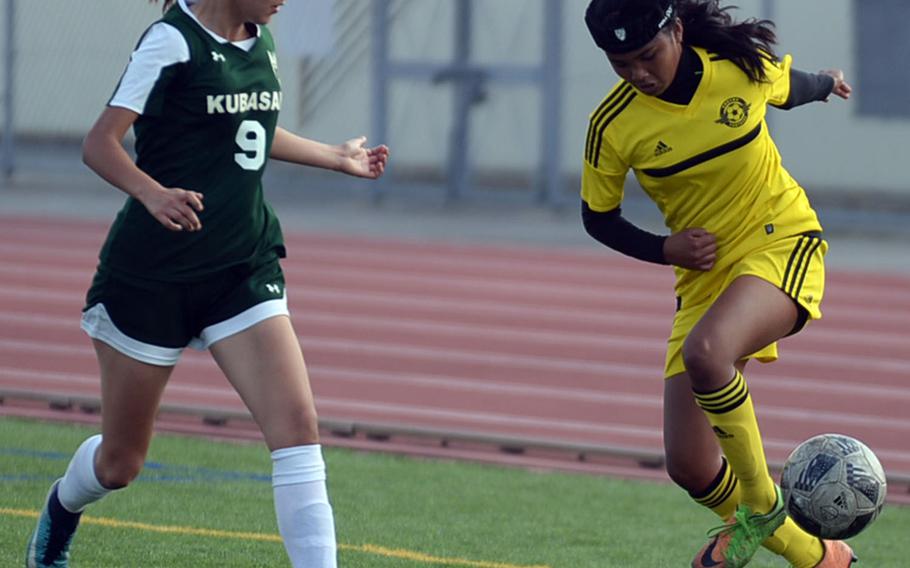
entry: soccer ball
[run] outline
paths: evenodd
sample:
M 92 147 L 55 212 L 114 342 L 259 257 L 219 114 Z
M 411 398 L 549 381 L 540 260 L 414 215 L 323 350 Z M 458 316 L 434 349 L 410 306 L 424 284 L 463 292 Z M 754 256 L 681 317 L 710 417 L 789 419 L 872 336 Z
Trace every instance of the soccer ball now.
M 782 473 L 780 486 L 788 515 L 805 531 L 820 538 L 840 540 L 855 536 L 871 524 L 883 509 L 887 489 L 885 473 L 877 457 L 866 445 L 854 438 L 839 434 L 822 434 L 806 440 L 794 449 L 785 463 Z

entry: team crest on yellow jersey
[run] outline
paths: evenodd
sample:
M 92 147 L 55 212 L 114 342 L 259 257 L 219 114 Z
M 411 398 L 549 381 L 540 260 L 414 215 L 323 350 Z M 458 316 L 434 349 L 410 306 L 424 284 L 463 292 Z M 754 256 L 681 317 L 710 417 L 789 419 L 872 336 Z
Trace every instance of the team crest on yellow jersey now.
M 731 97 L 722 104 L 720 110 L 720 118 L 714 122 L 733 128 L 737 128 L 745 124 L 749 116 L 750 104 L 740 97 Z

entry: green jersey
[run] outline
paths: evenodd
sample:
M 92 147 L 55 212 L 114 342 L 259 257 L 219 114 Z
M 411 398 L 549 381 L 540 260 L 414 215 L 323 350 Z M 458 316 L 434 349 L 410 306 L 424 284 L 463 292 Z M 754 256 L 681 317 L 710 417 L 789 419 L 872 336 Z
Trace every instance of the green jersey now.
M 221 269 L 285 256 L 279 221 L 263 196 L 261 180 L 273 140 L 282 98 L 273 39 L 267 27 L 249 24 L 253 39 L 231 43 L 205 29 L 188 8 L 184 0 L 180 1 L 144 33 L 109 104 L 130 109 L 140 114 L 134 125 L 137 166 L 164 186 L 202 192 L 205 211 L 197 213 L 203 228 L 197 232 L 167 230 L 137 200 L 129 198 L 115 220 L 100 254 L 101 268 L 141 278 L 168 281 L 198 281 Z

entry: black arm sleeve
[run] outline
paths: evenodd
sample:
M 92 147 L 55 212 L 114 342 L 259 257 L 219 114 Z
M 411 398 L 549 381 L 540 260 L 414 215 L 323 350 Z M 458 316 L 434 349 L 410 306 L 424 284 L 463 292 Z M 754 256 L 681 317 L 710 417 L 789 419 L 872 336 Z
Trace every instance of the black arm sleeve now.
M 787 100 L 784 104 L 776 107 L 784 110 L 788 110 L 801 105 L 811 102 L 823 100 L 829 96 L 833 90 L 835 85 L 835 81 L 833 77 L 823 74 L 808 73 L 795 69 L 791 68 L 790 73 L 790 92 Z
M 614 250 L 637 259 L 658 264 L 669 264 L 664 257 L 663 246 L 666 237 L 653 234 L 637 227 L 622 217 L 620 207 L 607 212 L 596 212 L 590 209 L 587 203 L 582 200 L 582 218 L 585 229 L 593 238 Z

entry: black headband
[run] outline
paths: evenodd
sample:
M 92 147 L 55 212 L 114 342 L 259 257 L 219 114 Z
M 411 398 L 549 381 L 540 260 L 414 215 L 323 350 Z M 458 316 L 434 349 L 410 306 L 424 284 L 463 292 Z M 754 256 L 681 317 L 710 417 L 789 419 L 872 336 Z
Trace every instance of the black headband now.
M 639 49 L 648 43 L 664 28 L 673 22 L 677 14 L 673 0 L 592 0 L 586 11 L 585 20 L 597 46 L 609 53 L 626 53 Z

